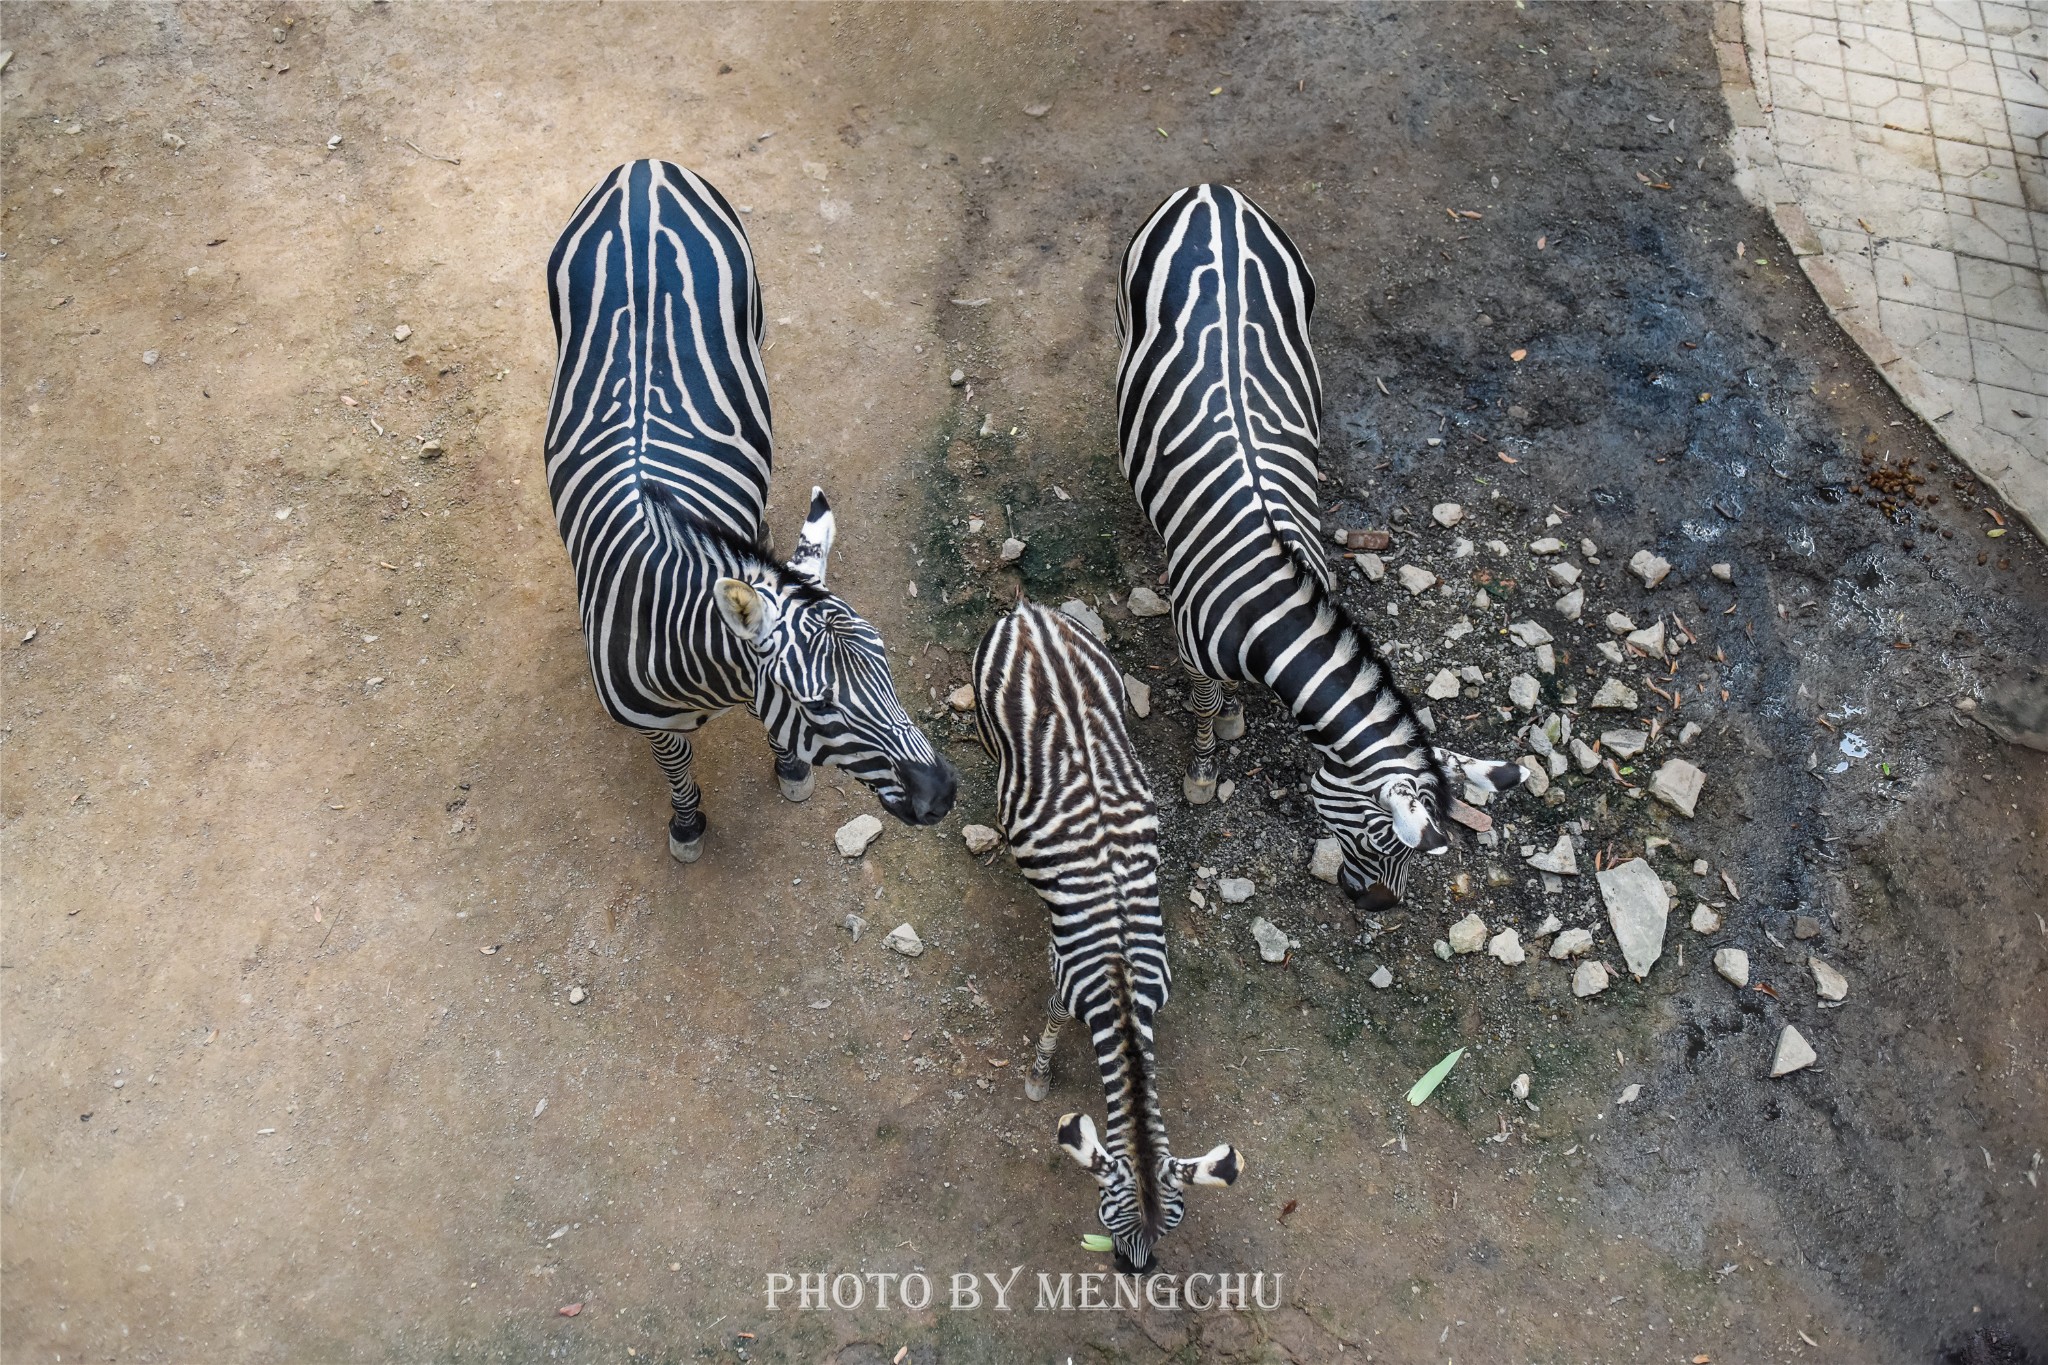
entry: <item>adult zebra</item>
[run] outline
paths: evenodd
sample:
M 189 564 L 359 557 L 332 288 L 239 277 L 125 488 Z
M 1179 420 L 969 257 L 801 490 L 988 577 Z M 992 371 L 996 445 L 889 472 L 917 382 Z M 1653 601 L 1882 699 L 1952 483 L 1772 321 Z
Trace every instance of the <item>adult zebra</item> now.
M 1324 759 L 1309 784 L 1309 799 L 1344 849 L 1343 887 L 1366 909 L 1384 908 L 1400 900 L 1414 852 L 1441 853 L 1449 846 L 1440 824 L 1451 798 L 1450 771 L 1485 791 L 1505 790 L 1522 780 L 1520 766 L 1472 759 L 1435 747 L 1368 636 L 1335 601 L 1333 576 L 1322 552 L 1316 495 L 1322 386 L 1308 336 L 1315 284 L 1295 245 L 1255 203 L 1229 186 L 1197 185 L 1171 195 L 1136 234 L 1123 260 L 1118 302 L 1122 355 L 1117 379 L 1122 470 L 1166 547 L 1174 623 L 1182 661 L 1191 676 L 1197 743 L 1183 791 L 1192 805 L 1207 803 L 1216 788 L 1216 743 L 1242 734 L 1241 706 L 1225 712 L 1219 681 L 1258 681 L 1275 692 Z
M 547 276 L 559 353 L 544 442 L 549 491 L 577 581 L 580 614 L 597 692 L 611 717 L 646 734 L 670 787 L 669 849 L 683 863 L 697 860 L 706 828 L 687 735 L 728 707 L 747 702 L 767 729 L 782 795 L 795 802 L 810 795 L 817 761 L 842 767 L 875 791 L 886 810 L 910 824 L 932 824 L 952 807 L 957 778 L 897 701 L 878 632 L 823 585 L 836 524 L 822 491 L 816 488 L 792 558 L 778 564 L 769 552 L 764 512 L 772 459 L 769 401 L 759 351 L 764 318 L 749 240 L 727 201 L 698 175 L 666 161 L 640 160 L 618 167 L 586 196 L 554 246 Z
M 1025 1086 L 1030 1100 L 1046 1098 L 1052 1055 L 1064 1022 L 1078 1014 L 1091 1037 L 1106 1099 L 1107 1128 L 1101 1139 L 1088 1115 L 1067 1114 L 1058 1122 L 1057 1141 L 1100 1185 L 1099 1217 L 1115 1243 L 1118 1271 L 1146 1273 L 1156 1268 L 1151 1249 L 1183 1218 L 1185 1184 L 1233 1184 L 1243 1166 L 1235 1149 L 1223 1143 L 1196 1159 L 1173 1158 L 1159 1109 L 1153 1023 L 1171 988 L 1157 886 L 1157 817 L 1143 769 L 1122 722 L 1122 674 L 1105 648 L 1062 616 L 1036 604 L 1022 603 L 992 626 L 977 649 L 974 665 L 977 723 L 983 743 L 998 760 L 998 815 L 1018 867 L 1048 906 L 1052 930 L 1049 951 L 1054 984 L 1046 1022 Z

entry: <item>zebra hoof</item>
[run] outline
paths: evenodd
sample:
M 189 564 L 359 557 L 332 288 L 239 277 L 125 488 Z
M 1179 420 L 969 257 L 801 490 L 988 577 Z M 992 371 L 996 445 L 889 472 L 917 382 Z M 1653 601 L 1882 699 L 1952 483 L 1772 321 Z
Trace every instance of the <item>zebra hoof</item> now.
M 1199 777 L 1192 773 L 1183 776 L 1183 789 L 1185 798 L 1190 805 L 1199 806 L 1208 804 L 1214 797 L 1217 787 L 1217 779 L 1213 776 Z
M 1234 701 L 1217 716 L 1215 723 L 1215 733 L 1218 740 L 1225 743 L 1233 742 L 1242 738 L 1245 732 L 1245 723 L 1243 706 L 1240 701 Z
M 1024 1085 L 1025 1094 L 1028 1100 L 1035 1102 L 1043 1102 L 1049 1094 L 1049 1081 L 1027 1076 Z
M 793 803 L 800 803 L 808 799 L 815 787 L 815 771 L 807 771 L 800 780 L 792 780 L 778 773 L 777 778 L 782 797 Z
M 669 852 L 675 861 L 685 864 L 693 863 L 699 859 L 702 852 L 707 822 L 700 811 L 692 825 L 686 826 L 679 821 L 671 820 L 668 831 Z

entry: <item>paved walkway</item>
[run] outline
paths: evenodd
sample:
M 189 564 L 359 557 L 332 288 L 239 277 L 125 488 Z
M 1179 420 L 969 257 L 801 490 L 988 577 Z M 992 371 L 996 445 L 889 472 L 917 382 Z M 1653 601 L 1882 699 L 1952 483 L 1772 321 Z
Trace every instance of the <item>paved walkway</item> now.
M 1768 209 L 1831 311 L 1911 407 L 1934 426 L 1952 449 L 2048 538 L 2048 169 L 2048 6 L 1975 0 L 1719 0 L 1715 31 L 1724 87 L 1735 125 L 1732 148 L 1743 193 Z

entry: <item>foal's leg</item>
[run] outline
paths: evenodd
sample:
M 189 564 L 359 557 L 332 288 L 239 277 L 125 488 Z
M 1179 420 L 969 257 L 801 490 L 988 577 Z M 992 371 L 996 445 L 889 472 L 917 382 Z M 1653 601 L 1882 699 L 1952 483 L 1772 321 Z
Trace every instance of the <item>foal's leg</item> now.
M 1043 1101 L 1049 1092 L 1049 1082 L 1052 1060 L 1063 1026 L 1071 1017 L 1056 993 L 1049 998 L 1047 1005 L 1047 1021 L 1041 1035 L 1025 1084 L 1026 1097 L 1033 1101 Z
M 1204 805 L 1214 797 L 1218 778 L 1216 755 L 1219 737 L 1228 740 L 1242 736 L 1244 728 L 1241 704 L 1233 700 L 1226 715 L 1221 683 L 1187 667 L 1192 684 L 1189 708 L 1196 717 L 1194 755 L 1183 781 L 1184 796 L 1191 805 Z
M 693 863 L 701 854 L 707 822 L 700 809 L 701 793 L 691 771 L 693 752 L 687 737 L 675 731 L 643 731 L 650 739 L 656 759 L 669 783 L 672 814 L 668 829 L 670 854 L 678 862 Z
M 771 738 L 770 742 L 775 754 L 775 773 L 781 793 L 787 801 L 803 802 L 812 794 L 815 784 L 815 775 L 812 765 L 793 754 L 783 751 Z

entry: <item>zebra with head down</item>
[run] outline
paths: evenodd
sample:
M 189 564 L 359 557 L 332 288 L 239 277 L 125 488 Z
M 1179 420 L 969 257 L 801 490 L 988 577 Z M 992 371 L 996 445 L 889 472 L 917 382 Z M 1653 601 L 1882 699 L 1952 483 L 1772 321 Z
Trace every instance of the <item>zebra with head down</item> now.
M 670 789 L 669 851 L 681 862 L 699 857 L 706 825 L 687 736 L 711 716 L 743 702 L 765 723 L 783 796 L 801 802 L 812 790 L 816 762 L 842 767 L 875 791 L 885 810 L 911 824 L 933 824 L 952 807 L 957 778 L 898 702 L 878 632 L 824 585 L 835 525 L 822 491 L 815 490 L 794 553 L 784 562 L 769 554 L 764 514 L 772 459 L 770 407 L 760 355 L 764 316 L 749 241 L 729 203 L 706 181 L 670 162 L 636 161 L 617 168 L 586 196 L 553 248 L 547 276 L 559 352 L 545 435 L 546 474 L 559 528 L 575 572 L 581 621 L 597 692 L 611 717 L 648 735 Z

